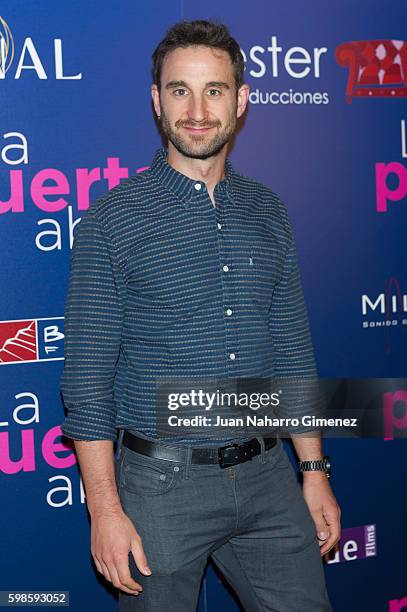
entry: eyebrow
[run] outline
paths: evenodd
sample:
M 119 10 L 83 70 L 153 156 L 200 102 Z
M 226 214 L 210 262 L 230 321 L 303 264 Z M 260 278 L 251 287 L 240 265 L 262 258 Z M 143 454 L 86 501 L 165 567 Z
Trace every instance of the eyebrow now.
M 167 83 L 165 88 L 170 89 L 178 87 L 185 87 L 189 88 L 186 82 L 182 80 L 172 80 Z M 221 81 L 210 81 L 205 84 L 205 88 L 210 87 L 222 87 L 226 89 L 230 89 L 230 87 L 228 83 Z

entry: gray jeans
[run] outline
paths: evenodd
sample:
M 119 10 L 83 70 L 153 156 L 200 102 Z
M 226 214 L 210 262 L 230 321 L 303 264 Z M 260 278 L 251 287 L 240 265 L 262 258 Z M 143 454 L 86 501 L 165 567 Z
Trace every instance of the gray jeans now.
M 228 468 L 221 468 L 217 465 L 191 465 L 189 452 L 183 462 L 173 462 L 144 456 L 123 446 L 120 436 L 115 458 L 117 484 L 123 509 L 134 524 L 140 536 L 152 572 L 152 576 L 144 576 L 136 567 L 133 557 L 129 552 L 130 573 L 144 587 L 140 595 L 131 595 L 119 590 L 119 611 L 124 612 L 136 611 L 153 612 L 195 612 L 198 602 L 200 585 L 208 558 L 212 558 L 236 593 L 246 612 L 333 612 L 326 590 L 323 567 L 315 527 L 293 468 L 281 440 L 271 449 L 265 452 L 263 438 L 259 437 L 263 452 L 251 460 Z

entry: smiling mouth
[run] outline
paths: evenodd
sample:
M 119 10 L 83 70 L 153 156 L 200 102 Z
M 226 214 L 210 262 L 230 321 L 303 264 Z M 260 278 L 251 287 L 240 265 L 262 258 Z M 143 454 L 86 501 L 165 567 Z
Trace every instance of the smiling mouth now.
M 185 129 L 191 132 L 198 133 L 203 133 L 213 128 L 211 126 L 205 127 L 196 128 L 188 126 L 184 126 L 184 130 Z

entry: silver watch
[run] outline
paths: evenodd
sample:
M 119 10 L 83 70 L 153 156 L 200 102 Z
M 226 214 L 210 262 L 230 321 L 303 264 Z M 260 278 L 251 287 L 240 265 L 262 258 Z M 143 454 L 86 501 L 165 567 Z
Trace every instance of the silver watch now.
M 323 471 L 326 475 L 328 479 L 331 477 L 331 461 L 329 456 L 325 455 L 322 460 L 316 460 L 298 461 L 299 472 L 312 471 Z

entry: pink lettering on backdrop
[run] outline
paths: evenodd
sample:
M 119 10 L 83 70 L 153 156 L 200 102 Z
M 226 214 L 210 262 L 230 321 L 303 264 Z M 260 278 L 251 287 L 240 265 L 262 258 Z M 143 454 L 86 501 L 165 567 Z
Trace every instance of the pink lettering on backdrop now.
M 51 466 L 57 468 L 68 468 L 76 463 L 76 457 L 74 452 L 70 452 L 67 456 L 59 457 L 55 454 L 58 452 L 65 452 L 68 450 L 73 450 L 64 444 L 56 441 L 56 439 L 62 435 L 62 432 L 60 426 L 55 426 L 46 433 L 42 442 L 42 454 L 46 462 Z
M 388 201 L 399 201 L 407 196 L 407 169 L 400 163 L 396 162 L 392 162 L 387 164 L 381 163 L 376 163 L 376 206 L 377 212 L 387 212 L 387 207 Z M 398 186 L 394 189 L 390 189 L 387 184 L 387 179 L 392 174 L 396 175 L 398 179 Z
M 77 168 L 75 172 L 76 188 L 73 187 L 65 173 L 57 169 L 47 168 L 41 170 L 33 176 L 30 186 L 30 193 L 33 204 L 42 211 L 51 213 L 58 212 L 71 205 L 79 211 L 88 209 L 90 202 L 90 189 L 92 185 L 101 181 L 103 172 L 103 178 L 107 183 L 106 187 L 107 191 L 119 184 L 121 180 L 129 178 L 129 169 L 120 165 L 120 157 L 108 157 L 106 167 L 89 169 L 85 168 Z M 10 178 L 10 195 L 8 200 L 0 200 L 0 214 L 11 213 L 24 213 L 26 204 L 24 196 L 23 174 L 21 170 L 11 170 L 9 174 Z M 76 202 L 54 197 L 59 196 L 70 194 L 72 199 L 76 197 Z M 136 169 L 135 175 L 149 168 L 149 166 L 144 166 Z M 45 181 L 54 181 L 53 185 L 45 185 Z M 53 200 L 49 200 L 46 196 L 54 196 Z
M 36 461 L 36 447 L 34 433 L 34 429 L 24 429 L 20 431 L 21 439 L 21 455 L 19 459 L 13 461 L 10 457 L 10 432 L 6 431 L 0 433 L 0 472 L 11 475 L 21 472 L 33 472 L 37 470 Z M 57 438 L 63 435 L 60 426 L 55 426 L 46 432 L 42 440 L 41 447 L 42 456 L 46 463 L 52 467 L 57 468 L 68 468 L 72 466 L 77 462 L 75 453 L 71 447 L 61 442 L 57 442 Z M 57 453 L 64 453 L 64 456 L 58 456 Z
M 384 439 L 394 439 L 394 430 L 407 428 L 407 390 L 399 390 L 395 392 L 384 392 L 383 397 L 384 403 L 383 407 L 384 425 Z M 396 402 L 401 402 L 404 406 L 404 413 L 400 418 L 395 415 L 394 410 Z
M 407 597 L 403 597 L 402 599 L 398 600 L 394 599 L 389 601 L 389 612 L 399 612 L 407 608 Z
M 14 213 L 20 213 L 24 212 L 23 178 L 21 170 L 10 170 L 10 196 L 9 200 L 5 201 L 0 201 L 0 214 L 2 214 L 10 211 Z
M 119 159 L 114 157 L 110 158 L 109 156 L 107 166 L 103 171 L 104 178 L 108 180 L 108 188 L 109 190 L 119 184 L 121 179 L 127 179 L 129 175 L 128 168 L 124 168 L 120 167 Z
M 34 433 L 34 429 L 26 429 L 21 431 L 21 458 L 15 461 L 10 459 L 9 432 L 0 432 L 0 471 L 1 471 L 7 474 L 15 474 L 22 471 L 27 472 L 35 471 L 35 454 Z
M 54 196 L 57 195 L 66 195 L 70 193 L 70 189 L 68 181 L 66 177 L 60 170 L 49 168 L 40 171 L 34 176 L 31 185 L 31 196 L 32 200 L 37 207 L 46 212 L 57 212 L 64 209 L 67 205 L 67 200 L 60 198 L 50 201 L 44 197 L 48 195 Z M 55 185 L 43 185 L 48 180 L 55 181 Z
M 78 210 L 86 210 L 89 206 L 90 202 L 90 198 L 89 194 L 90 188 L 96 182 L 100 181 L 101 175 L 99 168 L 94 168 L 90 171 L 85 168 L 78 168 L 77 171 L 77 198 Z

